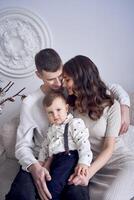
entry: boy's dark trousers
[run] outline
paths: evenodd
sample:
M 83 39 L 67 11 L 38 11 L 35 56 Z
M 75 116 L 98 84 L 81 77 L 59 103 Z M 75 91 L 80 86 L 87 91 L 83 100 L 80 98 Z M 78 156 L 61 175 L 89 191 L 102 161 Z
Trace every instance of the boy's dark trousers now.
M 73 150 L 75 151 L 69 151 L 69 153 L 64 152 L 56 155 L 54 155 L 54 158 L 51 165 L 50 173 L 52 180 L 46 183 L 50 192 L 52 195 L 52 200 L 57 200 L 66 199 L 66 197 L 63 198 L 62 193 L 62 192 L 66 194 L 65 191 L 66 189 L 70 190 L 69 189 L 73 191 L 74 195 L 78 196 L 79 193 L 79 200 L 83 199 L 85 200 L 89 200 L 88 195 L 89 197 L 89 192 L 88 187 L 83 187 L 85 186 L 79 188 L 79 187 L 72 185 L 69 186 L 68 184 L 68 180 L 71 174 L 73 174 L 75 166 L 77 165 L 78 161 L 78 154 L 77 150 Z M 75 199 L 75 196 L 74 198 L 72 193 L 72 197 L 70 193 L 70 197 L 67 200 Z M 76 195 L 75 188 L 77 192 L 77 194 Z M 85 198 L 82 197 L 85 196 Z M 79 191 L 80 189 L 80 193 Z M 73 188 L 75 189 L 72 189 Z
M 48 187 L 52 190 L 52 196 L 60 196 L 59 199 L 62 200 L 89 200 L 89 191 L 88 187 L 82 186 L 67 185 L 66 184 L 65 189 L 63 185 L 67 183 L 68 178 L 73 171 L 74 167 L 73 165 L 72 170 L 68 165 L 71 160 L 74 160 L 72 164 L 76 165 L 78 158 L 76 158 L 77 160 L 73 158 L 77 156 L 73 154 L 69 155 L 63 156 L 62 160 L 60 156 L 61 155 L 56 156 L 52 165 L 51 171 L 53 171 L 52 174 L 52 180 L 54 176 L 57 177 L 55 182 L 52 181 L 48 183 Z M 11 188 L 9 192 L 6 196 L 5 200 L 35 200 L 39 199 L 39 198 L 36 187 L 35 187 L 33 178 L 32 178 L 31 174 L 25 171 L 20 168 L 20 170 L 11 186 Z M 55 189 L 55 191 L 53 192 L 52 185 L 54 185 Z M 63 188 L 62 196 L 61 198 L 60 194 Z M 56 173 L 56 169 L 57 167 L 58 171 Z M 62 169 L 62 164 L 64 164 L 63 168 Z M 65 161 L 67 163 L 67 167 L 65 163 Z M 69 163 L 68 160 L 68 156 L 69 158 Z

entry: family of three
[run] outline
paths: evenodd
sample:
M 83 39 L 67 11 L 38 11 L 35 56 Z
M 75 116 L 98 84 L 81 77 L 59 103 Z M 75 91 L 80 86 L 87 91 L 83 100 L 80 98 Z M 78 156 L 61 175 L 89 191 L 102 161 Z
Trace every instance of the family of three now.
M 6 200 L 38 200 L 36 199 L 46 200 L 50 199 L 57 200 L 129 200 L 134 196 L 133 183 L 134 185 L 134 156 L 123 142 L 121 134 L 127 131 L 129 124 L 129 108 L 130 104 L 128 95 L 120 86 L 115 84 L 108 86 L 101 80 L 98 70 L 94 63 L 86 56 L 79 55 L 71 59 L 63 65 L 60 57 L 54 49 L 43 49 L 35 55 L 36 72 L 37 76 L 43 81 L 43 85 L 33 93 L 29 95 L 23 100 L 20 118 L 20 123 L 17 132 L 16 150 L 15 154 L 21 166 L 17 175 L 11 186 L 10 190 L 6 196 Z

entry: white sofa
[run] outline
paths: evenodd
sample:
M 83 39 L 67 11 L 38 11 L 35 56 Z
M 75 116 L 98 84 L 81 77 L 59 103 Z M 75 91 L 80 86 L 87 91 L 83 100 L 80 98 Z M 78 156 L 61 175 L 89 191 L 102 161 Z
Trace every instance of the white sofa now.
M 19 117 L 15 117 L 17 118 L 14 118 L 7 123 L 3 125 L 4 126 L 0 128 L 0 200 L 4 200 L 5 199 L 5 195 L 9 190 L 11 184 L 19 169 L 19 165 L 16 159 L 14 154 L 15 146 L 16 135 L 16 131 L 19 121 Z M 132 150 L 134 153 L 134 94 L 133 92 L 130 96 L 131 102 L 131 122 L 130 131 L 125 135 L 123 137 L 126 143 Z

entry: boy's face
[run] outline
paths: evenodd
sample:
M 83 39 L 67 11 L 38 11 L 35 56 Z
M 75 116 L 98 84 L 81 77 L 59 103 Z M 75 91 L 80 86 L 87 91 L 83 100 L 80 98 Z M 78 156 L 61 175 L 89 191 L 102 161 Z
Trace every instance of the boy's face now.
M 55 98 L 51 105 L 49 107 L 45 107 L 45 109 L 47 113 L 49 121 L 51 124 L 55 124 L 58 125 L 64 122 L 67 116 L 68 108 L 68 104 L 66 104 L 66 102 L 60 97 L 56 97 L 58 98 Z
M 40 72 L 36 72 L 37 76 L 43 81 L 46 87 L 54 90 L 59 89 L 62 85 L 62 79 L 63 81 L 62 74 L 62 67 L 60 67 L 59 70 L 58 70 L 55 72 L 50 72 L 44 71 Z

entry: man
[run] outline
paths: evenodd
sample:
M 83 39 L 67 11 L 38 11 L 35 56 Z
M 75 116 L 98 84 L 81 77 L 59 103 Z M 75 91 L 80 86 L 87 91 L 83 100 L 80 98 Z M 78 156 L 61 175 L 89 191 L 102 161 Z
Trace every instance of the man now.
M 46 114 L 44 112 L 42 103 L 45 93 L 49 91 L 49 89 L 58 90 L 56 89 L 62 88 L 62 69 L 63 65 L 60 57 L 55 50 L 51 49 L 44 49 L 35 55 L 35 62 L 37 70 L 36 73 L 38 77 L 43 81 L 43 85 L 37 90 L 24 99 L 22 106 L 20 117 L 20 122 L 17 133 L 16 150 L 15 154 L 19 162 L 22 167 L 16 177 L 13 183 L 9 192 L 6 196 L 6 200 L 35 200 L 40 198 L 42 200 L 47 200 L 52 198 L 48 190 L 46 185 L 46 181 L 44 181 L 48 179 L 48 171 L 42 167 L 39 163 L 37 159 L 43 137 L 46 133 L 48 125 Z M 72 179 L 73 184 L 68 186 L 65 190 L 63 195 L 63 199 L 70 200 L 88 200 L 87 187 L 81 186 L 74 186 L 82 183 L 76 175 L 74 177 L 73 175 L 74 183 Z M 114 86 L 110 88 L 113 90 L 114 94 L 118 96 L 122 104 L 127 104 L 129 107 L 129 99 L 127 95 L 124 91 L 120 86 Z M 123 125 L 122 132 L 127 128 L 127 124 L 129 124 L 129 119 L 124 117 L 122 121 Z M 128 110 L 127 106 L 125 106 L 125 111 Z M 124 113 L 124 109 L 122 112 Z

